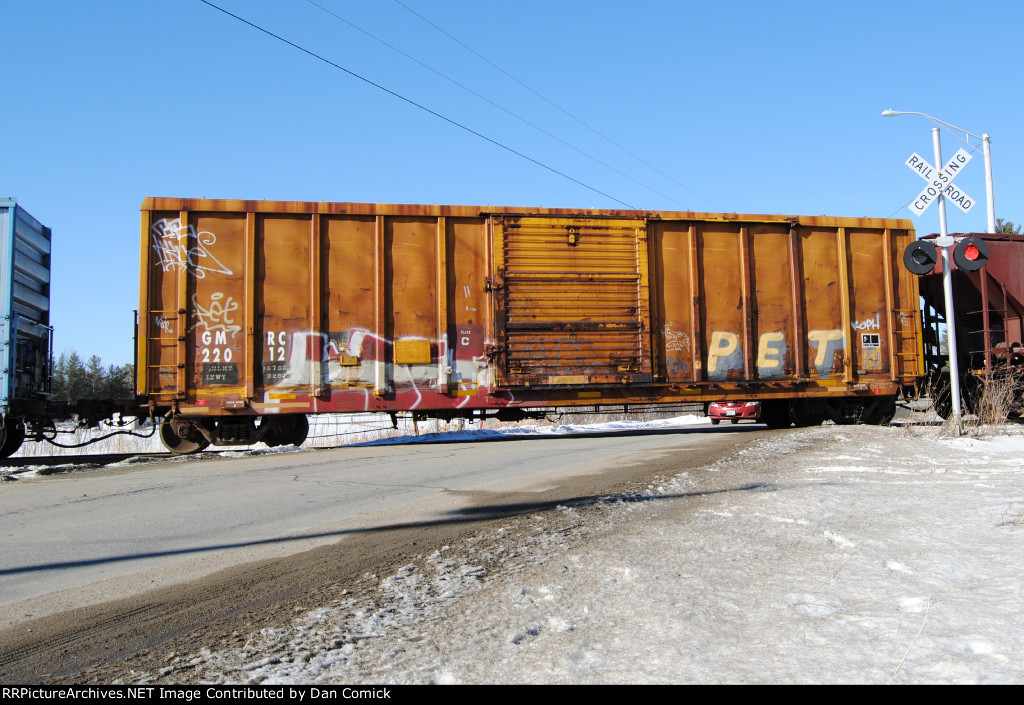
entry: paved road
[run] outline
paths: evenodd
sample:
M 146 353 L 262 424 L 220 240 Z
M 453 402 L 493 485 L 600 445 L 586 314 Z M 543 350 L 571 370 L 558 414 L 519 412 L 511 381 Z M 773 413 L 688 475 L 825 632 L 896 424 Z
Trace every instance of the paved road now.
M 118 468 L 96 469 L 0 484 L 0 530 L 5 546 L 0 558 L 0 626 L 8 626 L 28 612 L 36 616 L 57 610 L 86 605 L 205 575 L 233 564 L 296 553 L 355 534 L 406 524 L 432 525 L 480 520 L 500 508 L 502 495 L 545 491 L 582 474 L 607 473 L 610 485 L 639 457 L 678 453 L 755 427 L 741 426 L 728 429 L 686 428 L 670 432 L 629 433 L 476 443 L 364 447 L 159 462 Z M 60 598 L 27 611 L 5 606 L 58 593 Z

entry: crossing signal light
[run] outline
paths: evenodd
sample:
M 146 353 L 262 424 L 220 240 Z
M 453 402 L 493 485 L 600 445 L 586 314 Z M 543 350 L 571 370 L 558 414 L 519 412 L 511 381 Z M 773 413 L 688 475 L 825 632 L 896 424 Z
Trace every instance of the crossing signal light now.
M 904 264 L 911 273 L 922 275 L 931 273 L 940 259 L 938 248 L 933 242 L 925 240 L 919 240 L 912 242 L 904 251 Z
M 964 238 L 956 245 L 953 255 L 954 261 L 959 269 L 966 271 L 977 271 L 987 264 L 989 253 L 988 246 L 982 239 L 970 236 Z

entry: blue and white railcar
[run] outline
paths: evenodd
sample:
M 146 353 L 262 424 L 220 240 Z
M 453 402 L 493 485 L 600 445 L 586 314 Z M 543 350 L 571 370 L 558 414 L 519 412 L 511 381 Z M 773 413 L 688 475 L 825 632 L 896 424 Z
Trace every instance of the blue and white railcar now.
M 50 322 L 50 281 L 51 231 L 27 212 L 13 199 L 0 198 L 0 419 L 0 457 L 7 457 L 16 452 L 25 438 L 25 421 L 46 414 L 51 381 L 52 333 Z

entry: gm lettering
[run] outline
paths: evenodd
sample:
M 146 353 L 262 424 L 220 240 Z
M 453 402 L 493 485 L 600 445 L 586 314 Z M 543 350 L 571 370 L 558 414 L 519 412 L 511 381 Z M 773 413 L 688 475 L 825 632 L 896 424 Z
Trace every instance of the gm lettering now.
M 227 339 L 227 332 L 223 330 L 212 331 L 206 330 L 201 333 L 200 338 L 202 346 L 200 353 L 203 363 L 210 363 L 231 362 L 232 358 L 232 349 L 228 346 Z

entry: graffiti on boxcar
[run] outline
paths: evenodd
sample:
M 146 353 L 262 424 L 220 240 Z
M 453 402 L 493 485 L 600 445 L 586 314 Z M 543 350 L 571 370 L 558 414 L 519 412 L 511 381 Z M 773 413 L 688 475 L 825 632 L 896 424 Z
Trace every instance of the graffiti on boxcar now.
M 738 334 L 728 331 L 716 331 L 711 334 L 707 355 L 707 372 L 709 380 L 718 382 L 728 379 L 730 372 L 744 369 L 744 354 Z M 764 332 L 758 339 L 756 364 L 758 377 L 764 379 L 782 379 L 786 374 L 784 362 L 787 351 L 784 332 Z M 842 330 L 832 329 L 828 330 L 813 330 L 808 332 L 808 341 L 811 348 L 815 350 L 813 365 L 819 376 L 829 376 L 836 367 L 835 353 L 844 349 L 845 341 Z
M 471 299 L 471 290 L 469 285 L 463 285 L 464 298 L 468 301 Z M 474 307 L 470 307 L 467 303 L 464 307 L 466 311 L 472 312 L 476 312 L 478 310 Z
M 817 350 L 813 365 L 819 376 L 829 376 L 835 367 L 835 353 L 845 350 L 845 339 L 841 330 L 833 329 L 808 331 L 808 341 L 811 347 Z
M 783 363 L 786 351 L 785 338 L 783 332 L 771 332 L 762 334 L 759 340 L 756 364 L 758 376 L 763 379 L 777 379 L 786 376 Z
M 566 337 L 532 340 L 522 347 L 521 359 L 526 366 L 534 369 L 543 368 L 543 374 L 552 376 L 565 375 L 590 375 L 595 374 L 593 367 L 582 365 L 586 361 L 595 361 L 599 359 L 595 343 L 591 340 L 580 340 L 576 334 L 570 334 Z M 515 361 L 509 361 L 514 367 Z
M 666 366 L 670 374 L 674 376 L 683 376 L 688 374 L 689 370 L 689 364 L 685 358 L 674 356 L 667 356 L 666 361 Z
M 241 331 L 242 327 L 234 322 L 232 314 L 239 309 L 239 304 L 230 296 L 225 298 L 223 292 L 215 292 L 210 295 L 209 304 L 205 307 L 199 303 L 198 294 L 192 294 L 192 316 L 196 321 L 189 330 L 201 329 L 209 332 L 222 331 L 234 335 Z
M 689 352 L 691 347 L 690 338 L 688 334 L 682 331 L 674 330 L 675 323 L 668 323 L 663 328 L 663 334 L 665 341 L 665 347 L 667 352 Z
M 174 333 L 174 326 L 175 320 L 167 318 L 160 314 L 154 315 L 154 323 L 158 329 L 165 333 L 172 334 Z
M 464 326 L 457 329 L 462 358 L 448 344 L 447 333 L 437 340 L 408 335 L 391 341 L 366 329 L 356 328 L 341 332 L 268 331 L 263 362 L 263 385 L 270 387 L 291 387 L 322 384 L 338 388 L 366 388 L 381 385 L 392 391 L 410 391 L 420 396 L 423 391 L 436 390 L 443 381 L 448 380 L 460 389 L 489 389 L 492 377 L 487 359 L 483 354 L 475 354 L 481 346 L 475 326 Z M 428 363 L 397 364 L 388 360 L 394 348 L 394 342 L 426 341 L 438 352 Z
M 192 224 L 182 226 L 180 218 L 161 219 L 153 223 L 150 230 L 152 248 L 156 254 L 153 262 L 165 272 L 185 269 L 193 274 L 198 279 L 205 278 L 207 272 L 229 275 L 234 273 L 222 264 L 212 253 L 210 249 L 216 242 L 216 237 L 212 232 L 206 231 L 197 232 Z
M 852 328 L 857 331 L 872 330 L 880 330 L 881 326 L 881 314 L 877 313 L 874 317 L 852 323 Z
M 738 335 L 732 332 L 724 331 L 717 331 L 712 333 L 707 355 L 707 371 L 709 379 L 713 381 L 725 381 L 730 370 L 743 369 L 743 357 Z
M 192 317 L 195 321 L 189 330 L 198 332 L 196 340 L 196 354 L 199 362 L 203 364 L 202 379 L 204 384 L 238 384 L 237 365 L 231 362 L 241 353 L 241 345 L 235 341 L 237 333 L 241 332 L 242 327 L 234 322 L 233 313 L 239 309 L 239 304 L 230 296 L 226 297 L 222 292 L 215 292 L 209 295 L 209 303 L 205 306 L 200 304 L 197 293 L 192 296 Z

